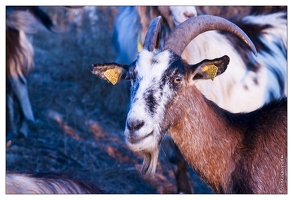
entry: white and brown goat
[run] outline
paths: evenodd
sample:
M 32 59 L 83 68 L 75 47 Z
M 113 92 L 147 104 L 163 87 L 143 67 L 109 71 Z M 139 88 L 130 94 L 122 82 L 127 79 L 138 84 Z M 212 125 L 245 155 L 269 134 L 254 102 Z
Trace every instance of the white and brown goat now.
M 155 173 L 160 143 L 165 133 L 169 132 L 187 161 L 206 183 L 210 185 L 216 193 L 287 193 L 287 98 L 276 100 L 252 112 L 246 113 L 231 113 L 221 108 L 207 98 L 194 86 L 198 82 L 203 82 L 222 74 L 226 69 L 230 60 L 227 55 L 211 60 L 203 60 L 197 64 L 189 65 L 180 56 L 189 42 L 201 33 L 211 30 L 219 30 L 231 32 L 236 35 L 256 54 L 255 46 L 244 32 L 234 24 L 222 18 L 205 15 L 191 18 L 179 25 L 167 40 L 162 50 L 156 50 L 156 43 L 160 25 L 161 17 L 156 18 L 150 25 L 142 50 L 135 61 L 130 65 L 120 65 L 115 63 L 105 64 L 95 64 L 92 73 L 113 83 L 123 80 L 131 80 L 131 103 L 126 122 L 125 133 L 126 142 L 130 150 L 144 152 L 144 161 L 142 169 L 143 174 L 151 175 Z
M 188 64 L 197 63 L 206 58 L 210 59 L 221 56 L 224 48 L 226 53 L 230 58 L 230 66 L 225 73 L 214 81 L 209 80 L 196 83 L 197 88 L 208 98 L 221 107 L 233 113 L 242 112 L 250 112 L 275 99 L 287 96 L 287 22 L 286 7 L 268 6 L 254 6 L 245 8 L 248 15 L 240 19 L 239 15 L 232 17 L 234 23 L 241 27 L 248 35 L 257 47 L 258 53 L 258 57 L 254 57 L 233 34 L 219 31 L 210 31 L 202 34 L 192 40 L 182 52 L 181 56 Z M 173 29 L 188 18 L 197 15 L 197 11 L 195 6 L 138 6 L 136 7 L 124 7 L 118 15 L 116 20 L 115 27 L 114 42 L 118 55 L 116 62 L 123 64 L 128 64 L 135 60 L 137 53 L 137 42 L 143 42 L 145 33 L 152 19 L 163 13 L 162 20 L 162 30 L 159 47 L 163 47 L 165 41 Z M 172 142 L 169 137 L 164 137 L 162 143 L 163 149 L 173 166 L 178 185 L 178 192 L 188 193 L 192 190 L 182 190 L 180 179 L 183 174 L 180 170 L 187 171 L 179 165 L 183 165 L 184 160 L 178 158 L 181 156 L 176 147 L 171 151 Z M 227 11 L 228 7 L 221 9 Z
M 138 52 L 142 49 L 142 45 L 149 26 L 152 20 L 158 16 L 162 16 L 162 24 L 160 34 L 161 36 L 158 45 L 162 47 L 166 39 L 175 27 L 187 19 L 196 15 L 197 13 L 194 6 L 125 6 L 120 9 L 120 11 L 115 20 L 113 42 L 118 55 L 115 62 L 123 64 L 128 64 L 135 60 Z M 187 171 L 187 164 L 179 150 L 171 139 L 167 134 L 163 139 L 162 144 L 163 150 L 172 166 L 176 181 L 177 189 L 177 193 L 194 193 L 193 189 L 189 181 Z

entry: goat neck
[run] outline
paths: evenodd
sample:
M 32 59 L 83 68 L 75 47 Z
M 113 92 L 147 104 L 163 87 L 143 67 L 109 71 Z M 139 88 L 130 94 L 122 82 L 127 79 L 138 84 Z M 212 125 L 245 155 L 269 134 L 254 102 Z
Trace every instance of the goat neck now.
M 220 188 L 227 191 L 229 187 L 228 183 L 231 178 L 231 174 L 235 167 L 235 159 L 234 154 L 237 144 L 244 138 L 239 134 L 230 126 L 217 126 L 220 124 L 224 124 L 223 120 L 215 113 L 206 102 L 207 101 L 199 91 L 194 87 L 190 87 L 188 90 L 184 91 L 184 95 L 179 96 L 175 101 L 173 105 L 167 106 L 172 109 L 167 110 L 167 118 L 169 119 L 175 116 L 180 116 L 180 119 L 171 119 L 178 122 L 171 127 L 169 132 L 181 151 L 188 163 L 192 164 L 192 166 L 198 173 L 202 175 L 207 184 L 211 186 L 216 193 L 220 193 Z M 190 107 L 186 109 L 186 105 L 190 105 Z
M 242 113 L 232 114 L 218 107 L 212 102 L 208 100 L 194 87 L 188 87 L 180 93 L 168 107 L 166 111 L 166 118 L 174 122 L 169 129 L 170 134 L 187 161 L 193 168 L 213 189 L 217 193 L 286 193 L 286 182 L 287 140 L 286 100 L 269 104 L 256 111 L 247 114 Z

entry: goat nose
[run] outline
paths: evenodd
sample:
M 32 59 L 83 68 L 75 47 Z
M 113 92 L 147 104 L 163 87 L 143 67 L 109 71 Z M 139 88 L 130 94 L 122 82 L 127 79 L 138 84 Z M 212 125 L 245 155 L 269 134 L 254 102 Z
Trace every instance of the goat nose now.
M 195 16 L 195 14 L 191 13 L 184 12 L 184 17 L 187 19 Z
M 127 123 L 127 128 L 131 131 L 136 131 L 140 129 L 140 128 L 144 126 L 144 121 L 142 120 L 128 120 Z

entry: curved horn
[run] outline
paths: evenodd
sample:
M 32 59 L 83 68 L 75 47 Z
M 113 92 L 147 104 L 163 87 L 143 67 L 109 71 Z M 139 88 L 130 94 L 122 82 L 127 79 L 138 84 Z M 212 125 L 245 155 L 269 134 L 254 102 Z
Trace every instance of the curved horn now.
M 159 32 L 160 30 L 162 19 L 162 18 L 163 17 L 159 16 L 153 20 L 149 26 L 146 35 L 143 46 L 143 49 L 145 49 L 149 51 L 153 51 L 155 47 L 156 48 L 158 47 L 156 46 L 158 43 L 157 41 Z
M 197 16 L 190 18 L 182 23 L 178 26 L 176 28 L 171 34 L 167 40 L 163 49 L 163 50 L 170 49 L 176 54 L 180 56 L 184 50 L 187 45 L 196 37 L 200 34 L 207 31 L 214 30 L 222 30 L 230 32 L 238 36 L 241 40 L 245 42 L 255 55 L 257 55 L 256 49 L 253 43 L 250 39 L 238 26 L 231 22 L 223 18 L 209 15 L 200 15 L 202 16 Z

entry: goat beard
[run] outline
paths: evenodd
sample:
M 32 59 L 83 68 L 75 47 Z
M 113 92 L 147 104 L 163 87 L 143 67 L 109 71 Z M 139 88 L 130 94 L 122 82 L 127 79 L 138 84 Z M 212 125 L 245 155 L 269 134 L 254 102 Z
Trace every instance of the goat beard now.
M 158 160 L 159 148 L 156 148 L 156 149 L 150 152 L 146 152 L 146 151 L 143 152 L 144 156 L 144 160 L 142 165 L 141 174 L 150 177 L 148 176 L 153 176 L 155 174 L 157 162 Z

